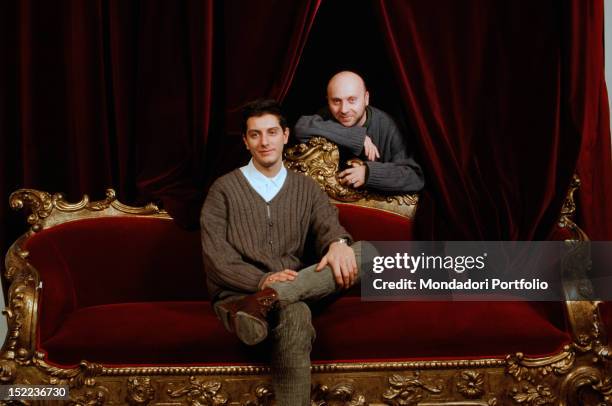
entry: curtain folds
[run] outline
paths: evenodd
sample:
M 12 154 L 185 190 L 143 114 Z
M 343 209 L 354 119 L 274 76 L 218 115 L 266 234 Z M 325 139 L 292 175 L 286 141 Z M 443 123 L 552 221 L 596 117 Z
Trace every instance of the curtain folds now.
M 301 0 L 289 2 L 282 0 L 263 0 L 255 2 L 245 2 L 241 0 L 228 0 L 223 2 L 224 12 L 224 31 L 225 103 L 228 114 L 226 125 L 227 133 L 239 135 L 240 126 L 239 110 L 244 103 L 257 98 L 267 97 L 283 100 L 290 86 L 311 28 L 322 0 Z
M 568 124 L 582 135 L 576 170 L 581 182 L 577 205 L 579 214 L 578 223 L 593 240 L 612 240 L 612 168 L 609 107 L 604 68 L 604 1 L 583 2 L 575 0 L 568 3 L 566 7 L 564 26 L 568 28 L 568 39 L 566 55 L 567 76 Z
M 387 46 L 401 82 L 401 91 L 425 161 L 428 187 L 421 200 L 417 220 L 419 239 L 520 240 L 545 239 L 558 219 L 570 180 L 577 167 L 583 178 L 580 209 L 587 229 L 596 238 L 611 238 L 610 207 L 599 194 L 610 194 L 610 137 L 603 77 L 603 47 L 602 40 L 603 2 L 565 1 L 561 7 L 555 0 L 535 2 L 523 0 L 509 2 L 471 1 L 470 6 L 451 0 L 440 0 L 434 7 L 426 3 L 395 0 L 377 0 L 379 21 L 387 39 Z M 594 228 L 593 219 L 606 218 L 606 225 Z
M 9 214 L 8 195 L 17 188 L 27 187 L 65 193 L 73 201 L 86 193 L 93 198 L 102 198 L 105 188 L 114 187 L 122 201 L 137 204 L 158 200 L 184 225 L 195 224 L 204 193 L 200 184 L 203 177 L 202 160 L 211 122 L 213 57 L 213 0 L 176 2 L 109 0 L 40 2 L 24 1 L 3 3 L 0 7 L 0 51 L 3 57 L 0 79 L 0 158 L 2 165 L 0 215 L 3 225 L 0 235 L 1 246 L 5 249 L 23 227 L 22 216 Z
M 1 245 L 4 250 L 23 228 L 21 215 L 10 215 L 6 199 L 13 190 L 23 187 L 65 192 L 73 201 L 86 193 L 98 199 L 108 186 L 117 189 L 121 200 L 135 205 L 157 199 L 182 225 L 195 227 L 206 186 L 218 176 L 236 167 L 248 157 L 239 135 L 239 110 L 242 103 L 258 97 L 286 97 L 319 9 L 326 6 L 322 0 L 265 0 L 253 2 L 238 0 L 138 1 L 108 0 L 41 2 L 25 0 L 0 4 L 0 147 Z M 382 30 L 395 71 L 381 74 L 396 76 L 426 173 L 428 185 L 420 203 L 416 226 L 422 239 L 545 239 L 556 221 L 572 174 L 577 171 L 583 181 L 579 197 L 580 222 L 593 239 L 612 239 L 612 176 L 608 109 L 603 70 L 603 1 L 572 0 L 512 1 L 471 0 L 469 6 L 454 0 L 440 0 L 433 3 L 397 0 L 372 0 L 378 15 L 370 19 L 376 30 Z M 332 19 L 329 27 L 320 27 L 338 47 L 352 38 L 351 32 L 337 32 Z
M 217 19 L 223 22 L 223 27 L 218 30 L 223 33 L 219 46 L 222 50 L 217 61 L 216 82 L 224 83 L 217 101 L 223 105 L 223 123 L 219 123 L 223 136 L 212 139 L 208 146 L 208 154 L 206 158 L 206 171 L 210 182 L 249 159 L 240 135 L 240 109 L 246 102 L 259 98 L 274 98 L 282 102 L 291 84 L 311 28 L 322 0 L 298 0 L 294 1 L 274 0 L 247 1 L 237 0 L 226 0 L 220 4 L 222 14 Z

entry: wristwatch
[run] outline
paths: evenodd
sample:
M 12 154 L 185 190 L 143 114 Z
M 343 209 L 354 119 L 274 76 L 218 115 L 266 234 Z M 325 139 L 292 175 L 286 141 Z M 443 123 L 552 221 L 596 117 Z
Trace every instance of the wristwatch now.
M 338 238 L 332 242 L 336 242 L 342 244 L 348 244 L 348 240 L 345 238 Z

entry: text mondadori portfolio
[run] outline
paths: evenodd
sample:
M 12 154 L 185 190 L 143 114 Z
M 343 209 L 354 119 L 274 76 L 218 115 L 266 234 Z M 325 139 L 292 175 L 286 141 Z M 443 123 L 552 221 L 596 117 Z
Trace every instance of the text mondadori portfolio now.
M 486 279 L 479 281 L 469 279 L 463 280 L 458 280 L 454 279 L 447 281 L 438 281 L 431 279 L 420 278 L 416 280 L 408 279 L 402 279 L 394 281 L 386 281 L 382 279 L 373 279 L 373 288 L 377 290 L 475 290 L 479 291 L 486 290 L 547 290 L 549 286 L 547 282 L 536 279 L 526 280 L 528 279 L 504 280 L 496 278 Z

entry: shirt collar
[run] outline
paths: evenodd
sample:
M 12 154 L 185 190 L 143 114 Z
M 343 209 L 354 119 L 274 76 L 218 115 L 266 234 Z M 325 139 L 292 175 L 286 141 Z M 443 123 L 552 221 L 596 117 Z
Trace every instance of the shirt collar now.
M 264 175 L 257 169 L 253 163 L 252 157 L 249 162 L 245 167 L 245 169 L 251 177 L 253 179 L 264 184 L 270 183 L 276 187 L 281 187 L 283 184 L 287 175 L 287 170 L 283 164 L 280 170 L 275 176 L 271 178 Z

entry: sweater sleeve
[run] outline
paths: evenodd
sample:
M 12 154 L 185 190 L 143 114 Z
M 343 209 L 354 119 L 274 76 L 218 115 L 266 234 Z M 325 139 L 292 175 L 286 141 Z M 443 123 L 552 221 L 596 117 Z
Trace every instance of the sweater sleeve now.
M 321 136 L 339 145 L 348 149 L 354 156 L 359 156 L 362 152 L 366 135 L 366 128 L 359 126 L 349 127 L 345 127 L 335 121 L 330 119 L 326 120 L 321 116 L 316 114 L 311 116 L 301 116 L 295 126 L 295 134 L 297 139 L 301 142 L 307 142 L 312 136 Z
M 205 268 L 208 277 L 218 285 L 231 290 L 249 292 L 254 292 L 258 291 L 260 280 L 266 275 L 263 271 L 244 261 L 241 255 L 227 240 L 228 216 L 227 198 L 213 185 L 209 191 L 201 212 L 200 222 L 201 226 L 201 238 Z
M 325 254 L 327 249 L 332 242 L 339 238 L 345 238 L 352 244 L 352 237 L 344 228 L 340 223 L 338 217 L 338 209 L 330 202 L 326 193 L 321 190 L 318 186 L 313 184 L 312 186 L 314 195 L 312 208 L 310 229 L 314 233 L 316 248 L 316 253 L 320 259 Z
M 387 136 L 390 137 L 390 156 L 384 162 L 372 161 L 367 161 L 368 171 L 368 175 L 365 187 L 369 189 L 374 189 L 386 192 L 401 193 L 418 191 L 422 189 L 424 185 L 424 176 L 421 168 L 408 153 L 407 148 L 400 132 L 396 125 L 391 121 Z

